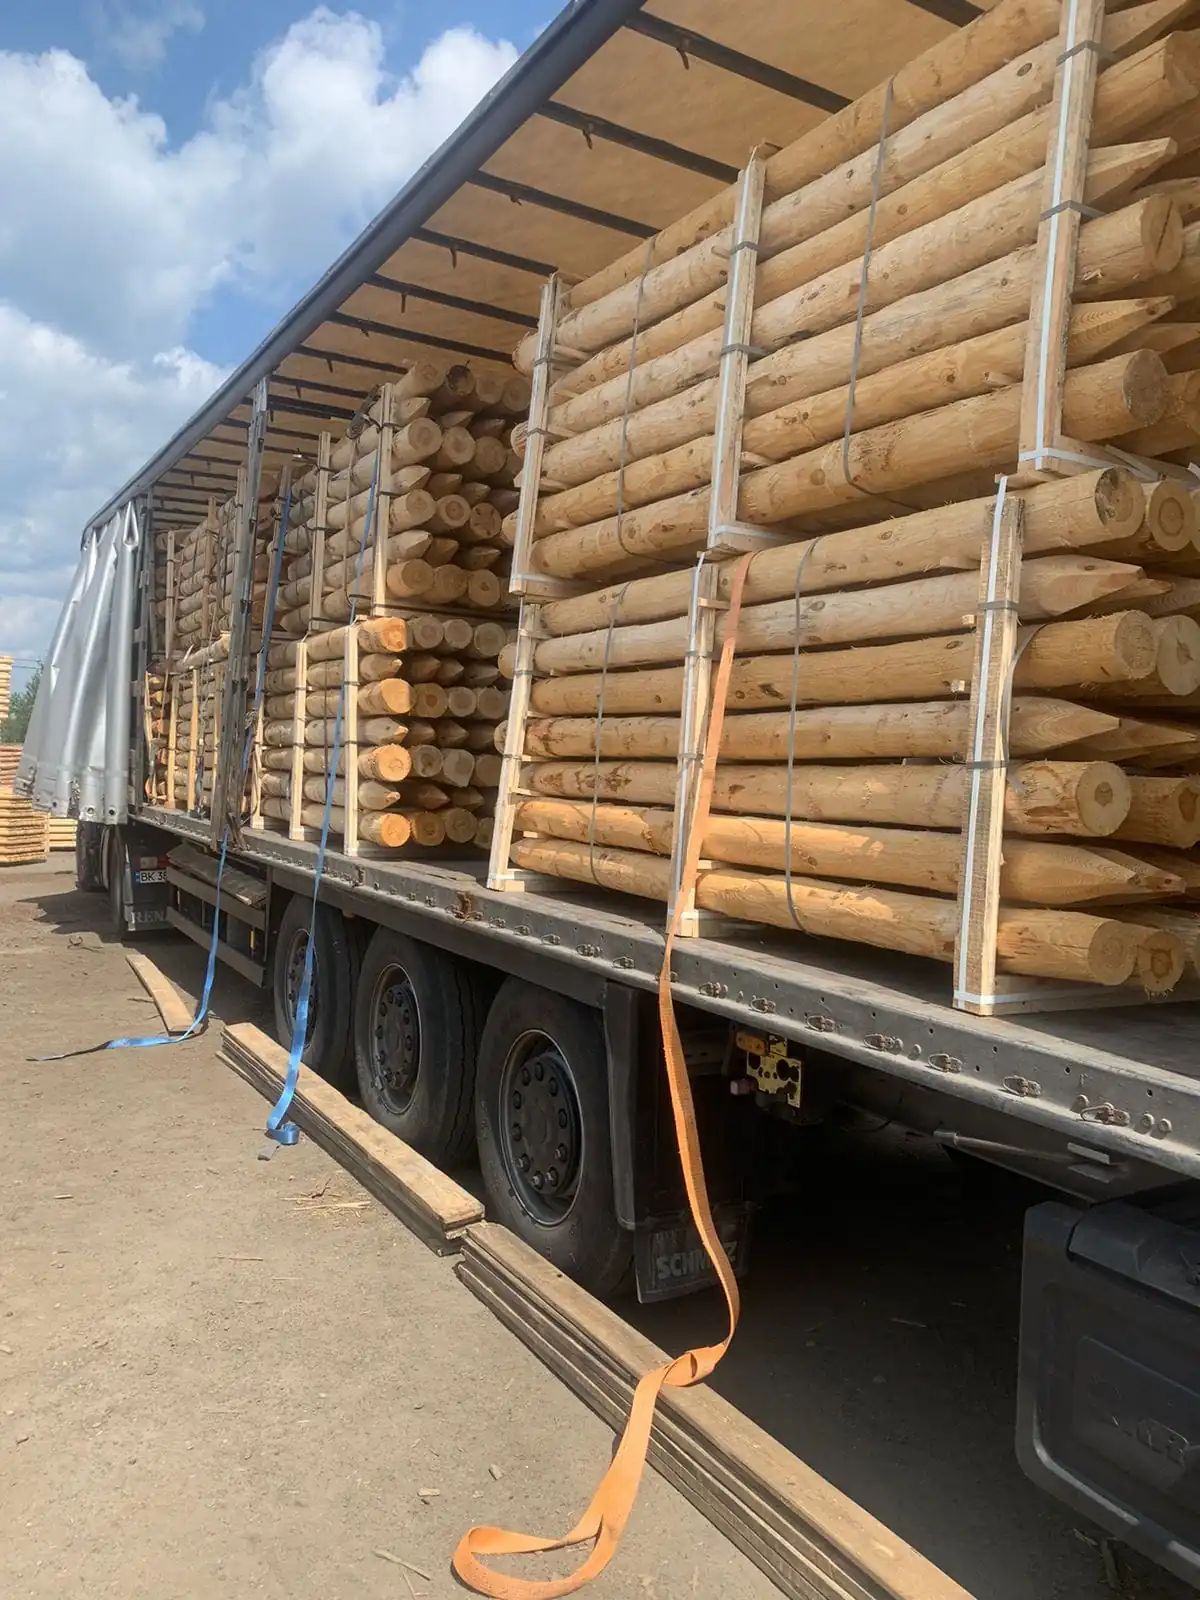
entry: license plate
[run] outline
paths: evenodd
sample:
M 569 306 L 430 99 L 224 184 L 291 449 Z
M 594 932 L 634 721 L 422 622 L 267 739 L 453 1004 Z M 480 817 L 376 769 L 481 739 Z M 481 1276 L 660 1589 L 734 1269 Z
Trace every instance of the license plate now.
M 136 871 L 133 875 L 134 882 L 140 884 L 146 884 L 167 883 L 166 869 L 153 869 Z
M 638 1300 L 645 1304 L 682 1296 L 717 1283 L 717 1278 L 694 1224 L 676 1222 L 660 1224 L 652 1223 L 638 1229 L 635 1235 L 635 1263 Z M 748 1263 L 750 1220 L 750 1206 L 729 1207 L 716 1215 L 717 1230 L 738 1276 L 744 1276 Z

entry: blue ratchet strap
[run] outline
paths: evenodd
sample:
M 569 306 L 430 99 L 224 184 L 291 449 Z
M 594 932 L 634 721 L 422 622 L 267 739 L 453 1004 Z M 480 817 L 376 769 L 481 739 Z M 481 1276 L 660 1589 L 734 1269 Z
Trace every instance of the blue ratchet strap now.
M 299 1129 L 287 1117 L 297 1087 L 302 1054 L 306 1042 L 314 957 L 314 935 L 320 885 L 325 866 L 337 770 L 341 758 L 343 718 L 348 686 L 343 675 L 334 722 L 334 734 L 328 771 L 321 834 L 315 866 L 309 932 L 284 1085 L 268 1117 L 265 1130 L 269 1139 L 280 1145 L 293 1146 L 299 1141 Z M 353 627 L 357 617 L 358 593 L 368 535 L 373 525 L 381 452 L 377 450 L 362 533 L 356 559 L 347 627 Z
M 227 818 L 221 840 L 214 896 L 212 936 L 208 952 L 204 985 L 196 1013 L 186 1029 L 152 1036 L 116 1038 L 94 1046 L 30 1060 L 39 1063 L 54 1062 L 119 1048 L 148 1048 L 184 1042 L 205 1032 L 208 1024 L 208 1013 L 215 976 L 220 923 L 219 918 L 222 882 L 228 854 L 229 826 Z M 282 560 L 283 541 L 290 516 L 291 486 L 289 482 L 285 498 L 267 603 L 257 677 L 255 700 L 243 753 L 241 772 L 243 788 L 252 746 L 252 731 L 263 696 L 266 665 Z

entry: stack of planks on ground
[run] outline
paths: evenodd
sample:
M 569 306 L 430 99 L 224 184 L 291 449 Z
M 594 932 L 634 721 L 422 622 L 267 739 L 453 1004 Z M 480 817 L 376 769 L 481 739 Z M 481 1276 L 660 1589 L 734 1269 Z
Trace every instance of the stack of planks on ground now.
M 512 634 L 502 623 L 470 617 L 417 612 L 367 619 L 294 641 L 278 639 L 269 645 L 263 712 L 258 738 L 257 815 L 265 822 L 286 824 L 293 838 L 322 828 L 331 777 L 330 830 L 349 854 L 364 844 L 385 847 L 489 846 L 501 765 L 494 738 L 509 704 L 497 662 Z
M 507 606 L 507 552 L 501 537 L 503 515 L 515 506 L 514 474 L 519 464 L 510 442 L 514 421 L 528 410 L 529 386 L 522 378 L 421 360 L 369 398 L 342 438 L 322 437 L 317 463 L 294 481 L 278 606 L 278 627 L 295 636 L 320 623 L 347 622 L 352 613 L 382 615 L 400 605 L 489 612 Z
M 0 866 L 29 864 L 46 860 L 49 852 L 48 818 L 44 813 L 35 811 L 28 800 L 13 793 L 11 787 L 0 787 Z
M 731 189 L 584 284 L 551 297 L 550 336 L 566 370 L 528 441 L 520 512 L 505 521 L 525 583 L 520 645 L 505 660 L 531 678 L 527 715 L 517 695 L 491 881 L 505 888 L 514 868 L 670 900 L 687 841 L 676 827 L 701 728 L 687 680 L 700 628 L 696 557 L 723 557 L 712 578 L 716 648 L 725 638 L 747 524 L 782 537 L 750 558 L 694 904 L 703 911 L 952 961 L 957 939 L 981 558 L 994 532 L 995 475 L 1018 471 L 1026 352 L 1040 337 L 1034 285 L 1061 40 L 1058 3 L 1005 1 L 765 163 L 765 195 L 745 327 L 726 322 L 736 191 Z M 1168 31 L 1191 7 L 1168 0 L 1114 11 L 1104 18 L 1063 382 L 1063 433 L 1100 461 L 1077 476 L 1021 486 L 1024 523 L 997 939 L 998 972 L 1169 991 L 1192 966 L 1200 939 L 1198 874 L 1187 854 L 1200 836 L 1200 648 L 1197 513 L 1186 462 L 1200 435 L 1200 51 L 1194 34 Z M 731 436 L 738 529 L 714 533 L 710 511 Z M 732 356 L 749 351 L 738 430 L 719 433 Z M 516 359 L 528 371 L 538 345 L 527 340 Z

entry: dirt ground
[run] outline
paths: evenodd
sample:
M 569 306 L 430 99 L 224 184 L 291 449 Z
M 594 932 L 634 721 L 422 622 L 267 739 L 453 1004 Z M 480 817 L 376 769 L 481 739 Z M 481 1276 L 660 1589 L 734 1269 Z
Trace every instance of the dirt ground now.
M 309 1142 L 260 1162 L 265 1103 L 216 1059 L 216 1029 L 189 1045 L 34 1064 L 26 1058 L 158 1028 L 156 1015 L 105 929 L 105 903 L 76 893 L 67 857 L 0 877 L 0 1594 L 11 1596 L 223 1597 L 248 1593 L 298 1600 L 368 1600 L 461 1594 L 447 1563 L 462 1528 L 484 1519 L 556 1534 L 576 1520 L 608 1458 L 612 1436 L 465 1291 L 452 1274 Z M 939 1154 L 886 1130 L 878 1138 L 822 1142 L 793 1197 L 761 1220 L 743 1327 L 715 1383 L 733 1402 L 956 1578 L 979 1600 L 1112 1600 L 1095 1534 L 1025 1481 L 1011 1451 L 1021 1215 L 1032 1196 L 965 1182 Z M 594 1592 L 599 1600 L 765 1600 L 775 1588 L 651 1472 L 622 1550 Z M 710 1296 L 625 1313 L 669 1350 L 717 1331 L 720 1311 Z M 1190 1591 L 1122 1552 L 1118 1591 L 1129 1600 L 1182 1600 Z M 264 997 L 238 978 L 221 974 L 214 1008 L 223 1019 L 268 1022 Z M 199 991 L 204 954 L 182 940 L 154 943 L 153 957 L 192 995 Z
M 104 902 L 78 894 L 62 857 L 43 870 L 6 870 L 0 882 L 0 1583 L 3 1596 L 203 1600 L 252 1594 L 291 1600 L 390 1600 L 461 1593 L 447 1566 L 456 1539 L 472 1522 L 493 1520 L 553 1535 L 575 1522 L 608 1458 L 612 1436 L 457 1281 L 449 1262 L 435 1258 L 308 1141 L 260 1162 L 265 1103 L 216 1059 L 217 1030 L 188 1045 L 32 1064 L 27 1058 L 158 1027 L 118 946 L 97 939 Z M 650 1473 L 622 1553 L 594 1593 L 618 1600 L 764 1600 L 776 1590 L 667 1485 Z

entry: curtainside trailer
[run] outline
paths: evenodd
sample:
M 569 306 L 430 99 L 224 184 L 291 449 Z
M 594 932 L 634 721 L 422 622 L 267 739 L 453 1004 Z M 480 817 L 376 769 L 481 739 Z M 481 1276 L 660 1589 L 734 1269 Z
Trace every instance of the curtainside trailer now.
M 304 1058 L 420 1152 L 445 1165 L 477 1150 L 491 1214 L 591 1291 L 665 1298 L 713 1279 L 680 1176 L 658 998 L 673 1005 L 720 1236 L 739 1274 L 750 1270 L 750 1219 L 801 1141 L 845 1113 L 872 1112 L 1061 1191 L 1028 1215 L 1017 1450 L 1034 1480 L 1190 1581 L 1200 1583 L 1200 1510 L 1189 1465 L 1200 1424 L 1200 977 L 1200 645 L 1197 524 L 1200 70 L 1186 1 L 855 0 L 830 14 L 799 0 L 575 0 L 260 348 L 92 520 L 44 675 L 18 782 L 43 809 L 78 817 L 79 886 L 106 893 L 122 937 L 176 928 L 272 994 L 281 1041 L 305 1027 Z

